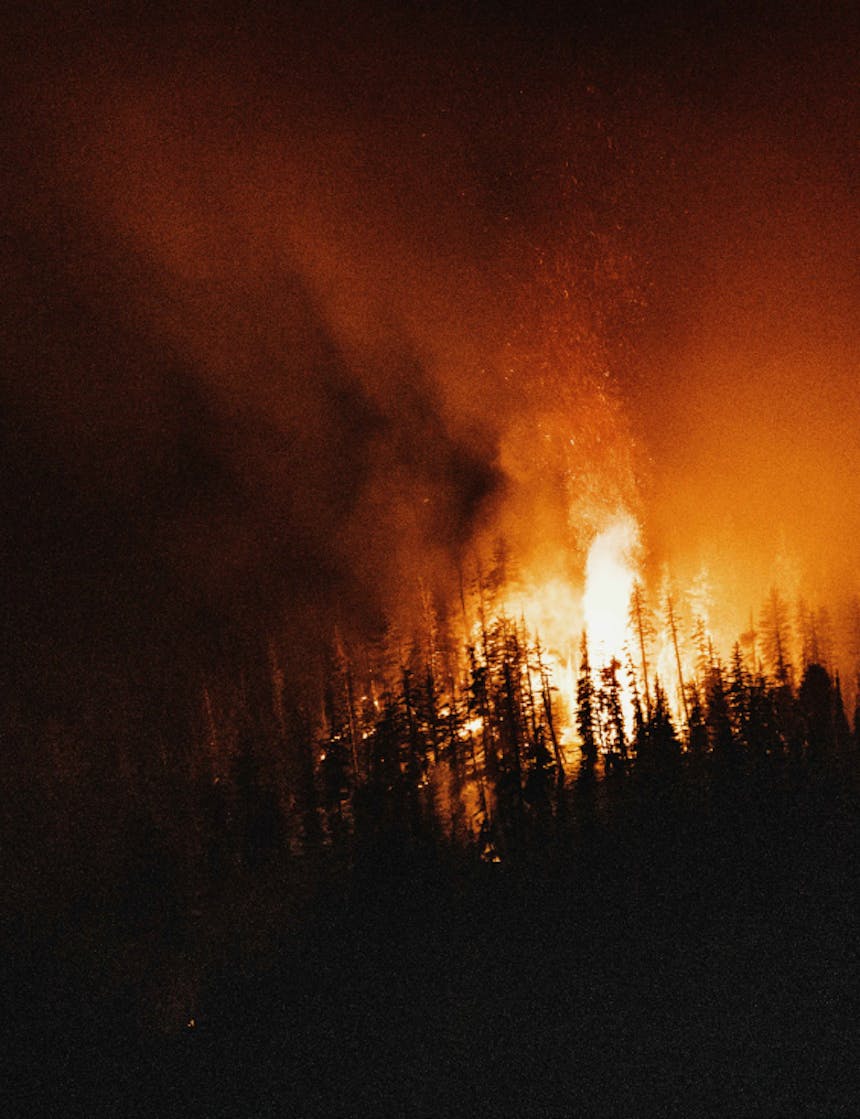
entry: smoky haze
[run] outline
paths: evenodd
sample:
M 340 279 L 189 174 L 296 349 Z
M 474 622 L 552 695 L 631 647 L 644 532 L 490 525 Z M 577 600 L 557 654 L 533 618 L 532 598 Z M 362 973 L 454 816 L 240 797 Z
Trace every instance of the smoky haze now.
M 58 17 L 53 27 L 22 22 L 10 39 L 6 190 L 3 496 L 8 673 L 44 700 L 117 675 L 171 690 L 179 661 L 195 666 L 234 635 L 289 623 L 297 642 L 333 624 L 366 633 L 414 601 L 419 585 L 450 592 L 457 569 L 479 544 L 504 531 L 529 564 L 576 573 L 582 547 L 602 511 L 624 503 L 640 516 L 654 563 L 720 561 L 740 588 L 766 579 L 779 545 L 807 561 L 844 557 L 857 523 L 856 246 L 849 16 L 715 20 L 695 27 L 668 14 L 511 15 L 502 23 L 454 11 L 386 13 L 357 22 L 332 9 L 326 16 L 271 15 L 252 26 L 225 12 L 182 24 L 152 15 L 136 26 Z

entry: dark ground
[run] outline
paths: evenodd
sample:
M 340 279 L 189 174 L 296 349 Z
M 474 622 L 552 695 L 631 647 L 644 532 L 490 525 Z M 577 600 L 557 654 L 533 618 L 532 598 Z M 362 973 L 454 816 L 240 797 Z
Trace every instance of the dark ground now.
M 141 1014 L 142 984 L 106 983 L 101 973 L 108 942 L 123 938 L 103 914 L 71 950 L 64 921 L 27 948 L 15 947 L 7 980 L 5 1115 L 442 1116 L 696 1115 L 849 1116 L 860 1114 L 860 1000 L 858 996 L 858 813 L 855 793 L 832 774 L 766 781 L 708 780 L 571 793 L 568 818 L 542 847 L 493 865 L 438 851 L 401 853 L 393 839 L 358 857 L 349 873 L 323 862 L 309 871 L 317 881 L 279 931 L 264 911 L 276 880 L 288 887 L 291 869 L 279 868 L 257 899 L 223 918 L 225 947 L 197 971 L 193 1021 L 169 1030 Z M 164 959 L 186 967 L 187 940 L 167 930 Z M 253 955 L 246 947 L 254 939 L 267 946 Z

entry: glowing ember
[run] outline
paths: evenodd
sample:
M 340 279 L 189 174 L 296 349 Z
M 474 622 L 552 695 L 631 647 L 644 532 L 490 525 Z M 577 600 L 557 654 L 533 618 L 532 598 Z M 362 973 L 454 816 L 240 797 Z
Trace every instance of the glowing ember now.
M 479 716 L 469 720 L 463 725 L 461 737 L 467 737 L 475 735 L 479 735 L 482 731 L 484 726 L 484 720 Z
M 592 542 L 586 562 L 586 577 L 583 605 L 584 618 L 594 664 L 605 664 L 613 656 L 620 656 L 629 634 L 629 607 L 632 590 L 637 577 L 635 557 L 639 544 L 639 528 L 634 518 L 625 511 L 617 514 Z

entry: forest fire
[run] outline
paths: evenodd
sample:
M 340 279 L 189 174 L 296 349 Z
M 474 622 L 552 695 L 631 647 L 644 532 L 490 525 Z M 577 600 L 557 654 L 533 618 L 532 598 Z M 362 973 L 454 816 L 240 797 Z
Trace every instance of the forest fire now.
M 611 658 L 620 654 L 628 644 L 631 631 L 629 617 L 631 596 L 637 579 L 636 552 L 639 547 L 639 529 L 630 513 L 615 514 L 606 527 L 597 534 L 589 549 L 586 565 L 583 609 L 585 629 L 597 666 L 605 665 Z
M 455 1113 L 462 1099 L 496 1114 L 627 1114 L 631 1100 L 573 1099 L 571 1050 L 599 1069 L 597 1096 L 627 1082 L 624 1060 L 649 1069 L 682 1050 L 690 1063 L 719 1036 L 775 1039 L 802 1022 L 789 1065 L 815 1032 L 816 1005 L 782 1006 L 776 1022 L 760 1016 L 808 977 L 837 976 L 856 937 L 843 903 L 856 840 L 860 745 L 860 396 L 857 392 L 856 53 L 844 5 L 687 6 L 524 3 L 499 16 L 480 5 L 271 5 L 262 12 L 221 0 L 197 14 L 142 9 L 137 17 L 21 5 L 0 47 L 10 96 L 1 104 L 4 302 L 0 386 L 0 887 L 12 914 L 10 944 L 34 1018 L 55 1019 L 51 973 L 69 982 L 66 1021 L 78 1021 L 90 973 L 108 1021 L 128 999 L 128 1036 L 182 1036 L 190 1054 L 240 1051 L 270 1068 L 236 1114 L 297 1090 L 283 1114 Z M 748 977 L 790 929 L 825 918 L 840 934 L 740 1018 L 747 992 L 723 1001 L 716 1026 L 700 1014 L 725 988 L 699 980 L 743 928 L 767 927 L 729 957 Z M 728 1084 L 730 1077 L 687 1064 L 686 1087 Z M 260 980 L 242 1018 L 228 993 L 251 976 Z M 363 1049 L 365 1005 L 376 997 L 378 1043 Z M 849 1031 L 828 1018 L 824 1063 Z M 382 1053 L 396 1072 L 375 1082 L 367 1064 Z M 270 1095 L 264 1077 L 282 1068 L 291 1085 Z M 651 1047 L 652 1019 L 675 1023 Z M 698 1099 L 684 1113 L 732 1111 Z M 436 1079 L 455 1086 L 435 1111 Z M 669 942 L 689 914 L 684 951 Z M 56 1029 L 47 1045 L 73 1052 Z
M 585 632 L 591 653 L 593 674 L 597 680 L 600 671 L 612 658 L 623 656 L 631 641 L 630 602 L 634 584 L 640 576 L 638 556 L 641 549 L 639 529 L 632 514 L 623 511 L 605 515 L 595 514 L 587 518 L 598 526 L 587 548 L 585 563 L 579 582 L 555 576 L 543 581 L 526 573 L 516 579 L 514 585 L 501 587 L 499 596 L 502 611 L 514 618 L 521 618 L 528 634 L 536 641 L 543 663 L 551 675 L 553 689 L 560 697 L 560 732 L 567 746 L 575 744 L 576 681 L 580 666 L 580 635 Z

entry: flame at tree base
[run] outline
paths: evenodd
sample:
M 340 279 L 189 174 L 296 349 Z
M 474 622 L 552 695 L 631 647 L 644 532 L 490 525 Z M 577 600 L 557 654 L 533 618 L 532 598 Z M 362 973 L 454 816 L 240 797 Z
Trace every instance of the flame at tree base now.
M 637 576 L 636 556 L 640 546 L 639 527 L 631 514 L 623 511 L 614 515 L 604 529 L 596 535 L 589 550 L 586 563 L 583 603 L 584 623 L 594 663 L 599 666 L 607 664 L 611 658 L 619 656 L 630 638 L 629 604 Z
M 556 575 L 544 580 L 526 579 L 516 586 L 503 589 L 499 605 L 503 613 L 520 620 L 535 642 L 545 666 L 551 674 L 554 692 L 560 699 L 559 727 L 565 744 L 575 741 L 576 682 L 579 669 L 579 647 L 582 630 L 586 631 L 591 652 L 595 684 L 599 685 L 599 670 L 621 654 L 630 642 L 629 607 L 632 590 L 639 576 L 640 529 L 633 514 L 622 508 L 604 520 L 603 526 L 594 536 L 588 549 L 582 581 L 579 587 L 572 581 Z M 632 708 L 625 694 L 624 705 L 626 720 L 630 723 Z

